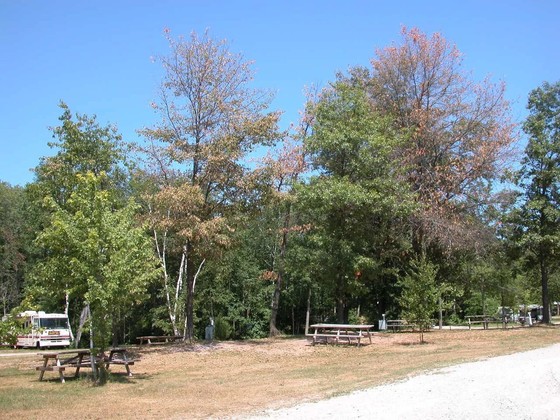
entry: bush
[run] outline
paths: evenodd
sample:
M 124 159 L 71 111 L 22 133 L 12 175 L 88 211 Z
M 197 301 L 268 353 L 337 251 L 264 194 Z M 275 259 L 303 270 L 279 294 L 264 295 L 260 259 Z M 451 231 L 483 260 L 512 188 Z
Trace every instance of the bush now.
M 215 330 L 214 329 L 215 338 L 218 340 L 228 340 L 231 336 L 232 332 L 232 328 L 228 321 L 223 318 L 217 318 L 215 321 L 215 326 L 214 324 Z
M 6 320 L 0 321 L 0 346 L 15 346 L 17 342 L 17 335 L 21 330 L 21 326 L 19 322 L 11 317 Z

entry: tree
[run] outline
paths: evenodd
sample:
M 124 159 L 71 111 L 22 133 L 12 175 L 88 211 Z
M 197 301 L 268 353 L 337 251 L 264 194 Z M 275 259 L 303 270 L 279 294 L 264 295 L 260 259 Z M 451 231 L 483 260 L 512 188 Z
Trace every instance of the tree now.
M 409 273 L 401 279 L 399 284 L 402 288 L 402 293 L 399 299 L 399 303 L 403 309 L 402 316 L 419 327 L 420 341 L 424 343 L 424 333 L 432 324 L 432 319 L 438 307 L 438 301 L 440 293 L 436 284 L 437 267 L 423 258 L 411 262 L 411 269 Z
M 542 86 L 532 91 L 529 96 L 528 105 L 529 114 L 523 126 L 523 130 L 529 137 L 519 176 L 518 184 L 524 191 L 523 197 L 524 201 L 519 212 L 519 235 L 521 246 L 530 252 L 539 271 L 544 312 L 543 322 L 550 323 L 550 308 L 548 284 L 551 272 L 558 268 L 558 257 L 560 250 L 560 82 L 553 84 L 545 82 Z
M 310 156 L 311 162 L 318 174 L 298 190 L 298 209 L 311 227 L 308 235 L 312 244 L 319 271 L 314 275 L 322 281 L 323 286 L 331 291 L 335 300 L 337 322 L 347 322 L 351 299 L 365 293 L 364 281 L 383 275 L 384 265 L 392 251 L 400 246 L 400 235 L 395 235 L 400 219 L 407 217 L 411 209 L 411 198 L 404 185 L 397 180 L 398 166 L 393 163 L 392 156 L 401 138 L 389 127 L 388 121 L 375 113 L 368 102 L 363 86 L 350 84 L 340 79 L 322 93 L 320 99 L 308 112 L 313 115 L 312 133 L 305 141 L 305 150 Z
M 48 144 L 59 151 L 53 156 L 43 158 L 35 170 L 36 178 L 26 189 L 33 227 L 37 234 L 33 254 L 33 269 L 27 279 L 25 303 L 52 310 L 65 303 L 65 311 L 75 313 L 71 318 L 77 319 L 85 306 L 90 305 L 99 334 L 96 339 L 96 345 L 106 345 L 112 334 L 115 341 L 118 322 L 124 320 L 132 306 L 128 299 L 137 299 L 139 295 L 135 289 L 141 286 L 154 272 L 148 268 L 153 262 L 150 247 L 142 249 L 142 231 L 135 219 L 137 207 L 127 199 L 128 177 L 121 137 L 113 126 L 100 126 L 94 117 L 72 113 L 66 104 L 60 103 L 62 113 L 59 126 L 50 128 L 56 141 Z M 120 291 L 111 289 L 117 283 Z M 133 280 L 127 276 L 137 276 Z
M 478 238 L 478 231 L 471 222 L 479 207 L 490 202 L 493 182 L 499 174 L 514 138 L 509 117 L 509 106 L 504 97 L 504 84 L 494 84 L 488 79 L 479 84 L 472 81 L 462 68 L 462 56 L 458 49 L 439 34 L 429 37 L 417 29 L 402 28 L 402 43 L 378 50 L 372 63 L 372 72 L 362 69 L 353 69 L 350 79 L 363 80 L 375 109 L 392 119 L 393 127 L 406 133 L 407 141 L 402 143 L 399 153 L 400 165 L 406 168 L 405 178 L 421 204 L 411 219 L 414 247 L 418 256 L 428 245 L 439 245 L 444 251 L 472 245 Z
M 231 53 L 226 41 L 215 41 L 206 33 L 201 38 L 194 32 L 188 40 L 174 39 L 165 31 L 171 50 L 170 56 L 160 58 L 166 72 L 161 88 L 160 102 L 152 107 L 163 116 L 161 124 L 141 131 L 151 145 L 146 149 L 153 159 L 154 167 L 155 192 L 149 199 L 153 205 L 150 215 L 161 264 L 164 269 L 164 283 L 172 277 L 171 270 L 177 272 L 174 290 L 184 290 L 186 339 L 192 339 L 194 330 L 194 297 L 196 281 L 207 260 L 222 246 L 227 245 L 229 228 L 227 219 L 246 195 L 244 180 L 248 170 L 243 166 L 243 159 L 255 146 L 271 142 L 279 136 L 276 129 L 279 113 L 266 113 L 271 95 L 249 88 L 253 75 L 250 64 L 241 55 Z M 173 250 L 165 245 L 174 239 Z
M 61 125 L 49 128 L 55 141 L 48 143 L 49 147 L 58 149 L 56 155 L 42 158 L 35 170 L 36 180 L 29 186 L 31 197 L 41 203 L 44 196 L 51 196 L 59 205 L 64 206 L 67 200 L 78 184 L 77 175 L 91 172 L 98 177 L 104 172 L 103 180 L 105 189 L 112 189 L 114 193 L 122 193 L 126 188 L 127 178 L 125 170 L 124 147 L 121 137 L 113 125 L 100 126 L 95 116 L 91 117 L 80 114 L 73 115 L 67 104 L 61 101 L 59 105 L 63 113 L 59 118 Z
M 63 207 L 50 198 L 46 200 L 52 211 L 49 224 L 38 236 L 37 243 L 47 256 L 35 268 L 33 276 L 47 288 L 66 291 L 70 299 L 76 299 L 90 308 L 92 316 L 90 332 L 93 336 L 95 346 L 103 351 L 109 343 L 119 314 L 124 313 L 144 298 L 147 286 L 157 275 L 155 258 L 152 252 L 150 240 L 143 229 L 135 223 L 138 207 L 132 200 L 122 209 L 116 209 L 110 193 L 101 186 L 106 183 L 104 173 L 97 176 L 91 172 L 76 175 L 77 184 Z
M 55 141 L 48 143 L 49 147 L 57 150 L 55 155 L 42 158 L 35 170 L 35 180 L 26 186 L 26 193 L 28 229 L 33 233 L 33 238 L 49 225 L 53 206 L 45 206 L 45 200 L 52 201 L 64 209 L 69 198 L 79 184 L 78 175 L 90 172 L 97 176 L 104 175 L 100 180 L 104 183 L 99 187 L 110 192 L 115 206 L 119 207 L 126 204 L 128 181 L 124 156 L 124 148 L 121 137 L 112 125 L 102 126 L 98 123 L 96 117 L 73 113 L 63 101 L 59 103 L 62 113 L 59 119 L 60 125 L 49 128 Z M 69 305 L 81 305 L 79 301 L 70 302 L 64 295 L 65 289 L 46 290 L 40 281 L 34 284 L 33 279 L 28 279 L 26 290 L 27 301 L 39 301 L 52 310 L 58 310 L 62 303 L 65 302 L 65 312 L 69 312 Z M 44 257 L 44 250 L 31 246 L 27 258 L 30 265 L 37 265 Z M 76 306 L 73 310 L 78 314 L 83 308 Z
M 270 264 L 264 276 L 273 281 L 275 286 L 271 302 L 271 313 L 269 321 L 269 336 L 278 336 L 277 320 L 280 303 L 280 298 L 286 275 L 286 255 L 290 230 L 299 228 L 293 226 L 293 203 L 295 199 L 294 187 L 300 176 L 307 170 L 302 146 L 286 138 L 282 148 L 278 150 L 276 156 L 268 155 L 263 160 L 263 166 L 257 175 L 264 180 L 266 184 L 264 188 L 267 197 L 265 205 L 275 214 L 275 222 L 273 240 L 270 252 Z M 305 123 L 299 127 L 295 137 L 304 138 L 308 127 Z
M 12 187 L 4 182 L 0 182 L 0 301 L 3 315 L 7 315 L 9 311 L 18 304 L 23 285 L 23 276 L 26 264 L 25 256 L 24 219 L 24 196 L 23 189 L 16 187 Z

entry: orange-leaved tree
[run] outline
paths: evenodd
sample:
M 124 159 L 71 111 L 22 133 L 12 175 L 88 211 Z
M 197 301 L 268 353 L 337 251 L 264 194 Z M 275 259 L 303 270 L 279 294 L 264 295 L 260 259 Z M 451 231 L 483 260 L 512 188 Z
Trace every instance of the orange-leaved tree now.
M 494 83 L 488 79 L 476 84 L 463 68 L 462 53 L 439 33 L 428 36 L 417 29 L 402 28 L 402 42 L 379 50 L 371 61 L 372 72 L 354 70 L 354 77 L 368 77 L 368 91 L 376 109 L 391 117 L 395 127 L 406 132 L 408 139 L 398 151 L 399 158 L 406 169 L 406 178 L 421 205 L 412 220 L 413 243 L 418 254 L 428 245 L 437 243 L 444 250 L 472 244 L 478 237 L 471 223 L 481 206 L 488 203 L 491 196 L 493 183 L 500 174 L 514 140 L 514 126 L 510 120 L 510 108 L 505 96 L 504 83 Z
M 228 219 L 236 209 L 236 205 L 246 197 L 244 179 L 248 170 L 243 159 L 257 146 L 272 142 L 278 137 L 277 128 L 279 113 L 268 111 L 271 94 L 251 88 L 253 73 L 250 62 L 231 52 L 227 42 L 212 39 L 207 32 L 202 36 L 192 33 L 189 39 L 174 39 L 166 29 L 166 36 L 170 45 L 170 54 L 160 59 L 166 72 L 161 88 L 159 101 L 151 106 L 163 117 L 160 124 L 140 131 L 148 141 L 147 150 L 152 157 L 154 190 L 148 199 L 155 243 L 164 273 L 164 288 L 171 320 L 176 333 L 180 325 L 179 316 L 183 318 L 185 339 L 192 340 L 194 328 L 194 296 L 197 277 L 206 263 L 222 246 L 227 245 L 231 227 Z

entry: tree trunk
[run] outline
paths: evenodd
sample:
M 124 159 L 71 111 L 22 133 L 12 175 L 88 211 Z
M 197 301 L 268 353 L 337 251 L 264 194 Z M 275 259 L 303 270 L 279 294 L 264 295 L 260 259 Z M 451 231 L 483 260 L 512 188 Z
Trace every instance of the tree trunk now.
M 154 227 L 153 232 L 153 238 L 157 254 L 163 273 L 163 287 L 166 301 L 166 305 L 170 322 L 173 330 L 173 335 L 179 335 L 178 319 L 177 319 L 179 300 L 179 295 L 183 286 L 183 275 L 185 260 L 185 252 L 182 253 L 180 266 L 175 287 L 174 299 L 171 298 L 171 292 L 170 277 L 167 265 L 167 231 L 164 231 L 161 239 L 161 243 L 156 229 Z M 167 216 L 169 218 L 170 211 L 168 209 Z
M 187 272 L 187 282 L 186 305 L 185 309 L 186 311 L 186 329 L 185 340 L 192 342 L 194 335 L 194 324 L 193 320 L 194 308 L 194 273 Z
M 442 303 L 441 291 L 439 296 L 438 296 L 439 314 L 439 329 L 441 330 L 443 327 L 443 301 Z
M 190 243 L 188 240 L 184 248 L 185 265 L 186 286 L 187 286 L 185 302 L 185 329 L 184 340 L 187 341 L 192 342 L 194 335 L 194 321 L 193 317 L 194 313 L 194 289 L 195 281 L 194 262 L 190 252 Z
M 343 324 L 346 323 L 346 305 L 345 286 L 346 280 L 344 274 L 339 274 L 337 280 L 336 306 L 336 313 L 337 323 Z
M 273 337 L 279 334 L 279 331 L 276 326 L 277 316 L 279 307 L 280 295 L 282 283 L 282 274 L 283 273 L 279 272 L 277 277 L 272 299 L 271 310 L 269 325 L 269 337 Z
M 196 284 L 196 281 L 206 261 L 204 258 L 195 270 L 193 258 L 187 253 L 186 261 L 187 260 L 186 270 L 187 286 L 185 312 L 186 310 L 185 335 L 184 341 L 188 340 L 190 343 L 194 338 L 194 300 Z M 187 244 L 187 252 L 190 248 Z
M 311 296 L 311 288 L 310 286 L 308 293 L 307 303 L 306 318 L 305 331 L 305 335 L 307 336 L 309 329 L 310 316 Z
M 545 256 L 541 253 L 540 260 L 541 281 L 542 293 L 543 317 L 543 323 L 548 324 L 551 322 L 550 313 L 549 297 L 548 288 L 548 269 Z
M 278 274 L 275 285 L 271 307 L 271 312 L 269 326 L 269 337 L 277 336 L 279 332 L 276 325 L 280 298 L 284 274 L 284 263 L 288 237 L 288 231 L 290 224 L 290 220 L 291 206 L 288 206 L 288 208 L 284 218 L 282 233 L 282 237 L 280 246 L 279 255 Z

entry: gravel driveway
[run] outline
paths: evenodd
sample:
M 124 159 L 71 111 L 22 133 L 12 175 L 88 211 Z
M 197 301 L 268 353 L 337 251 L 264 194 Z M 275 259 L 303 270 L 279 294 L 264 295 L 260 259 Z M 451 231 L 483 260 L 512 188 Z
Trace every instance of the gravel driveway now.
M 280 419 L 284 418 L 303 419 L 323 419 L 327 418 L 348 419 L 532 419 L 560 419 L 560 344 L 546 348 L 473 362 L 433 371 L 401 381 L 317 402 L 302 404 L 291 408 L 264 412 L 255 418 Z

